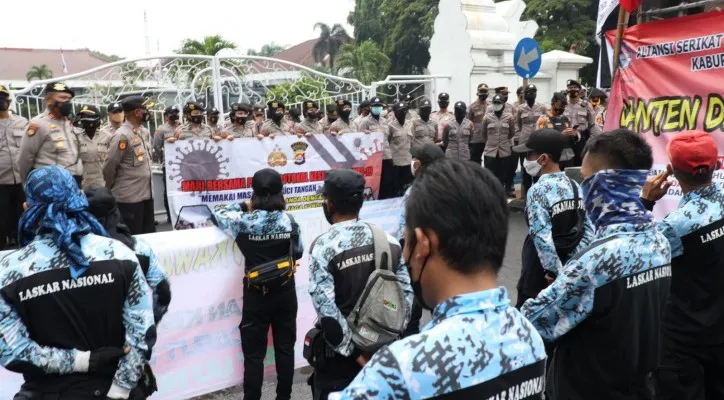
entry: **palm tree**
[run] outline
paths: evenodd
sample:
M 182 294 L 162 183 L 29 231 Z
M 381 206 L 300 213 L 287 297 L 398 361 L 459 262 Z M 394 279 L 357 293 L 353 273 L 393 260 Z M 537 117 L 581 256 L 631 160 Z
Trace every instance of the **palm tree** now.
M 342 76 L 350 78 L 355 78 L 367 85 L 374 81 L 381 80 L 385 77 L 389 69 L 390 64 L 390 60 L 373 41 L 368 40 L 358 46 L 352 43 L 345 44 L 341 48 L 337 60 L 337 68 Z
M 329 66 L 330 70 L 334 71 L 334 61 L 342 45 L 351 41 L 352 39 L 341 24 L 334 24 L 331 28 L 326 24 L 320 22 L 315 24 L 314 29 L 320 29 L 320 34 L 319 38 L 315 44 L 313 50 L 313 56 L 316 63 L 324 63 L 325 56 L 329 56 Z
M 43 64 L 39 66 L 33 66 L 26 74 L 26 79 L 29 81 L 36 79 L 40 80 L 49 79 L 53 77 L 53 73 L 47 64 Z
M 198 55 L 204 55 L 213 56 L 223 49 L 236 49 L 237 46 L 232 42 L 225 40 L 219 35 L 205 36 L 201 41 L 190 39 L 186 39 L 181 43 L 181 48 L 175 52 L 179 54 Z

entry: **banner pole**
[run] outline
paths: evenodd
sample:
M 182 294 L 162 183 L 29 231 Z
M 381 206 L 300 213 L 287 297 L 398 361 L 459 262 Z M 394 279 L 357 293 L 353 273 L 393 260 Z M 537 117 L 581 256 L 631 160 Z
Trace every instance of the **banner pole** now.
M 619 10 L 616 35 L 614 45 L 613 66 L 613 70 L 611 75 L 612 83 L 616 73 L 619 67 L 620 57 L 620 53 L 623 33 L 628 23 L 629 18 L 630 14 L 622 7 L 619 4 Z

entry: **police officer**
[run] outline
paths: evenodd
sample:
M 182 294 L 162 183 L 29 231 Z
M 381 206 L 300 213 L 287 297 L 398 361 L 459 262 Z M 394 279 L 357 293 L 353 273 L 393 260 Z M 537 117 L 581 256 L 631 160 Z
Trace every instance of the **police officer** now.
M 586 211 L 596 229 L 595 239 L 588 248 L 577 254 L 560 270 L 554 282 L 536 297 L 525 302 L 521 310 L 545 340 L 556 342 L 556 350 L 550 365 L 547 393 L 551 399 L 647 399 L 648 376 L 659 364 L 661 317 L 665 307 L 671 283 L 671 250 L 669 242 L 654 224 L 653 215 L 644 208 L 639 195 L 653 162 L 652 149 L 639 134 L 621 129 L 597 136 L 589 141 L 581 170 L 583 181 L 581 185 Z
M 580 139 L 580 135 L 578 131 L 572 127 L 571 122 L 565 114 L 565 110 L 567 105 L 567 100 L 565 95 L 559 92 L 555 92 L 551 101 L 551 108 L 549 112 L 539 117 L 537 124 L 537 129 L 551 128 L 560 131 L 568 138 L 568 142 L 562 153 L 559 164 L 562 169 L 575 166 L 574 161 L 575 154 L 573 149 L 577 144 Z
M 15 400 L 47 399 L 70 400 L 91 400 L 104 396 L 111 399 L 125 399 L 137 384 L 146 355 L 156 338 L 151 295 L 136 255 L 120 242 L 102 236 L 107 232 L 87 210 L 87 200 L 68 171 L 58 166 L 36 168 L 28 175 L 25 188 L 28 209 L 22 216 L 19 227 L 22 250 L 7 254 L 0 262 L 0 318 L 0 364 L 8 370 L 24 374 L 25 381 Z M 131 351 L 124 357 L 124 347 Z
M 166 212 L 168 224 L 172 222 L 168 200 L 166 178 L 167 178 L 166 169 L 164 147 L 164 143 L 175 137 L 175 133 L 180 125 L 180 111 L 178 106 L 174 105 L 166 108 L 164 112 L 164 123 L 158 128 L 153 136 L 153 150 L 154 158 L 160 162 L 162 166 L 163 178 L 163 187 L 164 205 Z
M 207 124 L 211 128 L 212 132 L 212 137 L 216 136 L 220 138 L 222 130 L 219 124 L 220 114 L 219 110 L 213 107 L 208 107 L 206 110 L 206 114 Z
M 296 106 L 294 106 L 288 110 L 287 118 L 286 122 L 288 123 L 288 127 L 289 131 L 294 132 L 295 132 L 295 127 L 297 123 L 301 123 L 301 117 L 300 119 L 301 114 L 299 110 Z
M 310 136 L 319 133 L 323 133 L 323 128 L 317 118 L 319 109 L 318 105 L 315 101 L 307 99 L 303 104 L 304 121 L 296 124 L 295 131 L 298 137 L 305 136 Z
M 184 107 L 184 114 L 186 114 L 186 123 L 177 128 L 174 136 L 176 140 L 194 140 L 211 139 L 214 131 L 210 126 L 204 123 L 204 109 L 201 104 L 194 102 L 188 102 Z
M 284 116 L 285 106 L 283 102 L 276 100 L 272 100 L 267 103 L 267 115 L 269 119 L 265 122 L 260 131 L 260 136 L 273 138 L 277 135 L 283 136 L 293 134 L 289 129 L 289 125 L 283 121 Z
M 370 133 L 383 133 L 383 151 L 382 172 L 380 180 L 380 189 L 378 199 L 385 199 L 395 197 L 395 185 L 396 179 L 395 175 L 392 150 L 390 146 L 389 137 L 390 128 L 387 120 L 383 115 L 384 109 L 384 105 L 379 97 L 376 97 L 371 100 L 371 111 L 369 116 L 363 120 L 359 127 L 360 131 Z
M 322 126 L 324 133 L 329 133 L 331 125 L 338 119 L 337 109 L 336 104 L 328 104 L 326 107 L 326 118 L 321 119 L 320 123 Z
M 69 170 L 80 186 L 83 174 L 83 166 L 80 158 L 79 139 L 75 133 L 70 119 L 73 109 L 71 101 L 75 94 L 69 87 L 62 83 L 49 83 L 45 89 L 46 112 L 35 118 L 28 124 L 25 134 L 22 138 L 18 158 L 18 168 L 21 180 L 24 182 L 28 174 L 32 169 L 50 165 L 58 165 Z
M 290 400 L 294 373 L 294 346 L 296 338 L 297 297 L 294 278 L 295 262 L 301 258 L 304 250 L 299 226 L 290 215 L 284 212 L 286 206 L 283 194 L 282 176 L 276 171 L 268 168 L 255 172 L 252 183 L 253 193 L 251 200 L 244 203 L 217 207 L 213 213 L 214 223 L 236 242 L 245 258 L 244 300 L 240 327 L 244 364 L 244 398 L 254 400 L 261 399 L 264 370 L 264 359 L 267 352 L 267 337 L 270 325 L 274 344 L 277 379 L 276 399 Z M 284 263 L 289 272 L 263 284 L 257 284 L 255 275 L 260 267 L 271 264 L 280 265 Z
M 724 362 L 724 278 L 724 259 L 720 256 L 724 242 L 724 236 L 718 234 L 724 224 L 724 189 L 721 184 L 713 182 L 714 172 L 720 168 L 717 145 L 711 135 L 705 132 L 690 131 L 677 134 L 669 142 L 667 152 L 671 161 L 667 170 L 648 180 L 643 188 L 643 197 L 646 207 L 653 210 L 654 204 L 666 194 L 672 183 L 666 180 L 671 174 L 676 178 L 683 192 L 679 207 L 657 224 L 662 233 L 668 238 L 672 252 L 672 272 L 674 279 L 663 319 L 661 360 L 656 375 L 656 400 L 680 399 L 684 400 L 724 398 L 724 383 L 721 379 Z
M 503 189 L 489 171 L 467 160 L 444 159 L 431 164 L 419 177 L 406 204 L 407 221 L 404 254 L 416 299 L 428 310 L 434 310 L 432 321 L 421 334 L 405 338 L 379 350 L 344 391 L 330 396 L 331 400 L 346 399 L 529 399 L 542 398 L 545 385 L 545 353 L 542 339 L 531 324 L 515 309 L 511 307 L 506 289 L 497 282 L 497 275 L 502 266 L 507 234 L 508 212 Z M 461 213 L 460 210 L 476 210 L 472 213 Z
M 413 103 L 414 103 L 413 99 L 411 95 L 412 94 L 409 94 L 405 95 L 402 101 L 406 103 L 408 106 L 407 120 L 411 121 L 415 119 L 418 119 L 419 117 L 418 113 L 415 111 Z
M 333 356 L 326 360 L 324 369 L 315 369 L 312 379 L 314 400 L 326 399 L 328 394 L 346 387 L 355 377 L 368 357 L 355 348 L 346 319 L 361 295 L 369 276 L 375 268 L 375 260 L 359 256 L 374 253 L 373 231 L 368 224 L 359 220 L 359 213 L 362 206 L 365 187 L 365 178 L 355 170 L 341 169 L 334 169 L 327 172 L 321 192 L 324 198 L 323 209 L 326 220 L 332 225 L 329 231 L 316 238 L 311 246 L 310 259 L 310 278 L 309 291 L 318 318 L 332 318 L 341 326 L 342 338 L 338 345 L 325 344 L 333 350 Z M 397 240 L 388 234 L 391 258 L 389 265 L 393 268 L 406 294 L 406 302 L 405 306 L 408 316 L 412 301 L 412 292 L 409 282 L 409 274 L 401 262 L 401 248 Z M 349 265 L 342 269 L 340 265 Z
M 524 242 L 521 256 L 522 268 L 517 287 L 518 295 L 516 307 L 520 308 L 527 299 L 534 298 L 555 279 L 562 267 L 571 257 L 588 246 L 593 239 L 594 229 L 584 210 L 580 186 L 561 171 L 558 161 L 566 143 L 566 138 L 559 132 L 553 129 L 542 129 L 532 133 L 526 143 L 514 147 L 514 152 L 525 155 L 524 168 L 529 175 L 538 179 L 527 195 L 526 214 L 529 233 Z
M 438 96 L 438 102 L 439 110 L 431 115 L 430 119 L 437 123 L 438 129 L 436 138 L 436 142 L 443 148 L 442 133 L 444 128 L 448 122 L 454 119 L 454 114 L 448 111 L 449 103 L 449 93 L 440 93 Z
M 470 160 L 469 143 L 473 128 L 473 124 L 469 119 L 465 118 L 467 111 L 467 105 L 460 101 L 455 103 L 454 108 L 454 119 L 449 122 L 443 130 L 443 139 L 446 156 L 463 160 Z
M 541 116 L 545 115 L 547 112 L 545 105 L 536 101 L 537 97 L 537 88 L 534 84 L 530 84 L 524 88 L 523 93 L 524 102 L 517 108 L 516 121 L 516 135 L 518 139 L 518 145 L 525 145 L 533 132 L 538 129 L 537 123 Z M 527 173 L 523 167 L 523 163 L 525 159 L 525 154 L 521 154 L 520 159 L 522 182 L 522 189 L 523 199 L 527 198 L 524 192 L 532 186 L 532 177 Z
M 511 141 L 515 133 L 515 123 L 513 115 L 505 111 L 506 110 L 503 98 L 499 95 L 494 95 L 492 102 L 492 111 L 485 115 L 482 122 L 482 136 L 485 143 L 484 155 L 485 165 L 500 181 L 505 188 L 506 194 L 510 197 L 515 195 L 514 188 L 508 186 L 508 176 L 510 168 L 510 158 L 513 156 L 511 150 Z
M 124 117 L 123 108 L 120 102 L 114 102 L 107 107 L 107 111 L 108 119 L 107 123 L 103 125 L 100 129 L 101 133 L 109 138 L 113 136 L 118 128 L 122 125 L 124 121 Z
M 351 103 L 345 99 L 339 99 L 336 103 L 338 119 L 331 124 L 329 131 L 334 137 L 346 133 L 352 133 L 359 132 L 359 128 L 354 122 L 349 119 L 352 109 Z
M 258 103 L 254 105 L 252 110 L 253 112 L 254 121 L 256 125 L 256 135 L 259 135 L 261 128 L 265 121 L 265 115 L 264 106 Z
M 581 164 L 583 150 L 587 141 L 590 136 L 592 128 L 596 125 L 594 117 L 595 113 L 591 105 L 581 98 L 581 84 L 576 80 L 567 80 L 568 103 L 566 107 L 564 115 L 567 116 L 573 128 L 577 130 L 580 138 L 574 146 L 574 166 L 580 166 Z
M 505 106 L 505 110 L 506 112 L 511 114 L 512 115 L 516 115 L 515 108 L 512 104 L 508 103 L 509 92 L 508 87 L 504 86 L 500 86 L 500 87 L 495 88 L 495 94 L 500 96 Z
M 403 188 L 412 181 L 412 176 L 410 166 L 412 161 L 410 152 L 413 138 L 412 133 L 412 122 L 407 120 L 408 112 L 408 104 L 404 102 L 400 101 L 393 105 L 394 119 L 389 124 L 389 142 L 392 155 L 393 167 L 395 179 L 394 185 L 394 192 L 395 196 L 399 196 L 403 194 Z
M 605 122 L 607 107 L 607 99 L 608 97 L 605 92 L 598 88 L 594 88 L 589 96 L 589 104 L 592 106 L 594 115 L 594 125 L 591 129 L 591 136 L 595 136 L 602 133 Z
M 477 86 L 477 99 L 469 106 L 467 117 L 473 124 L 473 133 L 470 142 L 470 149 L 471 161 L 482 165 L 482 161 L 485 145 L 482 132 L 483 126 L 483 119 L 488 112 L 491 104 L 488 100 L 489 92 L 487 84 L 482 83 Z
M 19 169 L 18 159 L 21 140 L 28 124 L 27 119 L 9 112 L 11 102 L 9 90 L 0 84 L 0 211 L 0 251 L 4 250 L 7 244 L 13 245 L 17 242 L 17 224 L 23 209 L 24 196 Z
M 420 109 L 419 118 L 412 120 L 412 124 L 411 128 L 413 136 L 412 148 L 428 143 L 432 144 L 437 142 L 437 123 L 430 119 L 432 108 L 431 102 L 428 100 L 424 100 L 421 102 Z
M 152 175 L 150 153 L 151 149 L 149 132 L 143 125 L 149 118 L 145 100 L 139 96 L 133 96 L 124 100 L 123 104 L 126 121 L 118 130 L 114 136 L 109 147 L 109 152 L 103 171 L 106 185 L 111 191 L 118 202 L 118 207 L 124 220 L 134 235 L 155 232 L 155 220 L 151 184 Z
M 237 138 L 251 138 L 256 136 L 256 125 L 255 121 L 249 118 L 252 111 L 251 106 L 246 103 L 235 103 L 231 105 L 230 118 L 230 123 L 225 130 L 222 136 L 231 141 Z
M 354 119 L 354 123 L 355 123 L 357 127 L 365 117 L 366 118 L 370 113 L 370 101 L 366 99 L 361 102 L 360 103 L 358 109 L 358 116 Z
M 83 174 L 82 187 L 84 191 L 93 188 L 106 186 L 103 175 L 103 165 L 105 161 L 105 156 L 101 151 L 101 142 L 104 138 L 100 135 L 98 131 L 101 125 L 100 111 L 94 105 L 84 105 L 75 118 L 74 123 L 76 129 L 75 133 L 79 139 L 80 143 L 80 156 L 83 163 Z

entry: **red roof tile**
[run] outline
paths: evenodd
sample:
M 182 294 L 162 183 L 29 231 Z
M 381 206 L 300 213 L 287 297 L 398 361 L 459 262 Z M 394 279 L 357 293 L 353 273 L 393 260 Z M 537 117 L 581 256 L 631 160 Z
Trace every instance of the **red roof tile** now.
M 108 61 L 93 55 L 87 50 L 63 50 L 63 54 L 66 62 L 68 73 L 63 73 L 62 69 L 61 54 L 61 50 L 50 49 L 8 48 L 0 48 L 0 81 L 9 80 L 26 80 L 26 73 L 34 66 L 39 66 L 45 64 L 51 69 L 54 77 L 60 77 L 64 75 L 81 72 L 93 68 L 106 64 Z

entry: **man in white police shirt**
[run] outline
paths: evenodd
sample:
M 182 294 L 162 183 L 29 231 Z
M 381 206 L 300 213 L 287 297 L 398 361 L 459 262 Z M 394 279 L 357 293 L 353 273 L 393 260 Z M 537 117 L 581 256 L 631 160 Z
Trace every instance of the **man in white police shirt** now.
M 588 143 L 581 171 L 584 202 L 589 217 L 596 228 L 596 235 L 590 246 L 577 254 L 559 271 L 555 281 L 536 297 L 525 302 L 521 310 L 546 340 L 555 342 L 556 349 L 550 363 L 547 379 L 547 393 L 550 399 L 580 400 L 603 399 L 629 400 L 648 399 L 648 376 L 658 366 L 661 322 L 671 283 L 671 251 L 668 239 L 657 229 L 652 215 L 638 198 L 653 161 L 652 150 L 642 136 L 623 128 L 593 137 Z
M 146 355 L 155 342 L 156 337 L 150 291 L 135 253 L 118 241 L 104 237 L 108 233 L 87 210 L 87 200 L 68 171 L 58 166 L 37 168 L 29 174 L 26 183 L 27 210 L 21 218 L 19 232 L 21 249 L 7 255 L 0 262 L 0 365 L 11 371 L 24 374 L 24 384 L 14 400 L 52 399 L 57 400 L 126 399 L 139 380 Z
M 678 181 L 683 192 L 678 208 L 657 224 L 670 243 L 672 251 L 672 280 L 671 291 L 664 318 L 662 333 L 662 358 L 655 378 L 657 393 L 656 399 L 686 400 L 701 399 L 724 399 L 724 297 L 724 187 L 719 183 L 712 183 L 713 173 L 720 167 L 717 145 L 709 133 L 690 131 L 678 134 L 671 139 L 668 146 L 670 165 L 666 171 L 648 180 L 643 191 L 643 200 L 650 207 L 665 194 L 672 184 L 666 180 L 671 173 Z
M 336 320 L 342 332 L 340 342 L 336 345 L 328 342 L 327 347 L 334 354 L 327 359 L 325 367 L 315 369 L 312 379 L 315 400 L 325 400 L 330 392 L 341 390 L 351 382 L 369 357 L 356 349 L 346 318 L 350 313 L 365 289 L 368 278 L 375 269 L 375 249 L 372 230 L 368 224 L 359 220 L 359 213 L 362 206 L 365 178 L 355 170 L 335 169 L 327 172 L 321 192 L 324 196 L 323 209 L 326 219 L 332 226 L 328 232 L 321 235 L 314 241 L 310 253 L 310 282 L 309 289 L 315 310 L 322 321 L 326 318 Z M 391 252 L 391 265 L 403 287 L 406 297 L 405 312 L 409 320 L 413 296 L 408 273 L 401 263 L 402 250 L 397 240 L 387 234 Z
M 267 353 L 267 337 L 271 325 L 278 382 L 276 392 L 278 400 L 287 400 L 291 398 L 294 372 L 294 347 L 296 340 L 296 320 L 298 307 L 294 277 L 296 260 L 301 258 L 304 251 L 300 227 L 289 214 L 284 212 L 286 206 L 281 175 L 275 170 L 267 168 L 254 173 L 252 184 L 253 193 L 250 201 L 217 207 L 213 214 L 214 223 L 235 241 L 245 258 L 244 299 L 240 329 L 242 349 L 244 356 L 244 399 L 249 400 L 261 399 L 264 370 L 264 359 Z
M 344 391 L 330 395 L 330 399 L 363 399 L 410 400 L 437 398 L 442 399 L 542 399 L 545 383 L 544 371 L 546 355 L 542 339 L 533 326 L 510 303 L 506 289 L 498 285 L 497 274 L 502 266 L 507 237 L 508 219 L 507 202 L 503 187 L 490 171 L 468 161 L 448 158 L 434 162 L 417 178 L 405 203 L 406 221 L 404 258 L 409 269 L 415 297 L 426 309 L 433 309 L 432 320 L 419 334 L 408 337 L 380 349 Z

